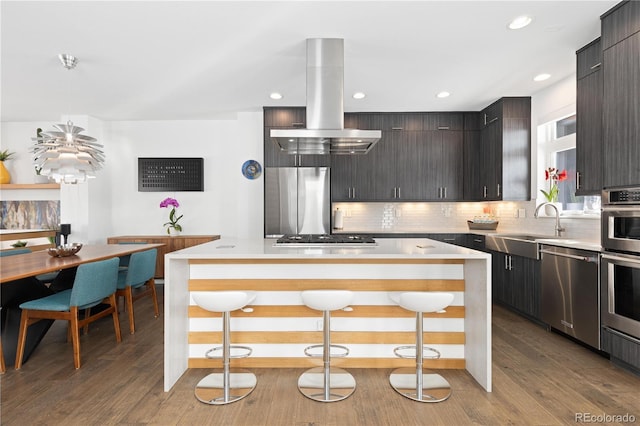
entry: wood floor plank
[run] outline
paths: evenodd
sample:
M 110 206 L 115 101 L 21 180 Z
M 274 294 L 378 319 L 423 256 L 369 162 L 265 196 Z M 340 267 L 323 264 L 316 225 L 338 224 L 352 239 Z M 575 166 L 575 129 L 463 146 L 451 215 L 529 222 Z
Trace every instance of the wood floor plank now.
M 367 369 L 349 368 L 358 383 L 355 393 L 345 401 L 329 404 L 317 403 L 302 396 L 297 389 L 297 379 L 305 368 L 255 368 L 258 386 L 247 398 L 227 406 L 208 406 L 197 401 L 194 396 L 195 385 L 210 369 L 189 369 L 170 392 L 163 392 L 163 318 L 154 319 L 152 303 L 143 298 L 136 306 L 136 331 L 135 335 L 123 334 L 123 342 L 116 345 L 109 317 L 96 322 L 81 339 L 82 369 L 73 369 L 71 344 L 66 342 L 66 326 L 56 322 L 32 356 L 19 371 L 10 368 L 0 378 L 0 424 L 5 425 L 209 425 L 282 425 L 286 426 L 353 425 L 379 426 L 398 425 L 495 425 L 499 424 L 536 425 L 575 424 L 575 414 L 581 412 L 616 415 L 632 414 L 640 422 L 640 378 L 615 366 L 602 356 L 498 306 L 493 309 L 493 393 L 486 393 L 465 370 L 438 370 L 453 386 L 453 394 L 449 400 L 438 404 L 420 404 L 398 395 L 388 383 L 389 368 Z M 121 316 L 121 329 L 128 329 L 126 314 Z

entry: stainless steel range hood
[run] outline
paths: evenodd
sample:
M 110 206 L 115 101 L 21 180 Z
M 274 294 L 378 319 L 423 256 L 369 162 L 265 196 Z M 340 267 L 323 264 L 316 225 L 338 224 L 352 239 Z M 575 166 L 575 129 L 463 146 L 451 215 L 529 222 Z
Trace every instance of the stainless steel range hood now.
M 307 39 L 306 44 L 307 51 L 306 90 L 307 101 L 306 110 L 307 129 L 271 129 L 270 136 L 280 149 L 291 154 L 367 154 L 381 137 L 381 130 L 371 130 L 344 129 L 344 107 L 343 103 L 344 79 L 344 39 Z

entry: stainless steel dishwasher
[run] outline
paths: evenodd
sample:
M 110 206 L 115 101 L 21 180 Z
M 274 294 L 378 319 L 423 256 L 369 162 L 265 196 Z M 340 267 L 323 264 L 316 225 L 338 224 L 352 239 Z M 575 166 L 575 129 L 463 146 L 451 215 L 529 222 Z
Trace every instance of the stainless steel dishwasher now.
M 541 318 L 546 324 L 595 348 L 600 350 L 600 305 L 599 282 L 599 253 L 590 251 L 542 244 L 540 249 L 542 272 L 541 307 Z

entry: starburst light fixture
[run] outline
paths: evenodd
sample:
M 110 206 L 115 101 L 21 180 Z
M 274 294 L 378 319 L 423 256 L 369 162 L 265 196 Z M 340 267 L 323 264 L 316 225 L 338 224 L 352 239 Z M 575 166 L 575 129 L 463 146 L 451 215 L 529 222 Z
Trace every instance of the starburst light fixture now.
M 40 132 L 38 136 L 31 139 L 36 142 L 32 147 L 34 165 L 41 170 L 40 174 L 47 176 L 59 183 L 84 183 L 89 178 L 95 177 L 95 172 L 101 168 L 105 158 L 102 149 L 103 145 L 96 143 L 97 139 L 90 136 L 79 134 L 86 129 L 75 126 L 70 120 L 65 124 L 58 124 L 53 126 L 56 130 Z M 63 53 L 59 57 L 64 67 L 69 70 L 76 68 L 77 58 Z

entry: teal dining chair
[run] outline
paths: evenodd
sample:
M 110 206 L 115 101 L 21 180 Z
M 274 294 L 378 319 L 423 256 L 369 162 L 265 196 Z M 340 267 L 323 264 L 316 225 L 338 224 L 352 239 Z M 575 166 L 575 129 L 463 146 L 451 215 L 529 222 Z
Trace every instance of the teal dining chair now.
M 155 318 L 159 317 L 159 309 L 154 277 L 155 273 L 157 253 L 156 248 L 140 252 L 132 253 L 130 256 L 128 265 L 126 269 L 121 269 L 118 274 L 118 279 L 116 297 L 124 296 L 128 313 L 130 333 L 135 334 L 135 324 L 133 306 L 133 301 L 150 294 L 154 305 Z M 143 285 L 147 288 L 142 289 Z
M 84 325 L 109 315 L 112 315 L 117 343 L 121 342 L 121 335 L 115 294 L 117 287 L 119 258 L 115 257 L 110 259 L 79 265 L 75 277 L 72 288 L 52 295 L 20 304 L 22 310 L 15 366 L 16 369 L 20 369 L 24 352 L 28 327 L 33 324 L 43 319 L 56 319 L 69 321 L 69 330 L 73 345 L 74 365 L 76 369 L 80 368 L 80 350 L 79 331 Z M 108 304 L 107 308 L 81 319 L 79 317 L 79 311 L 89 309 L 100 304 Z

